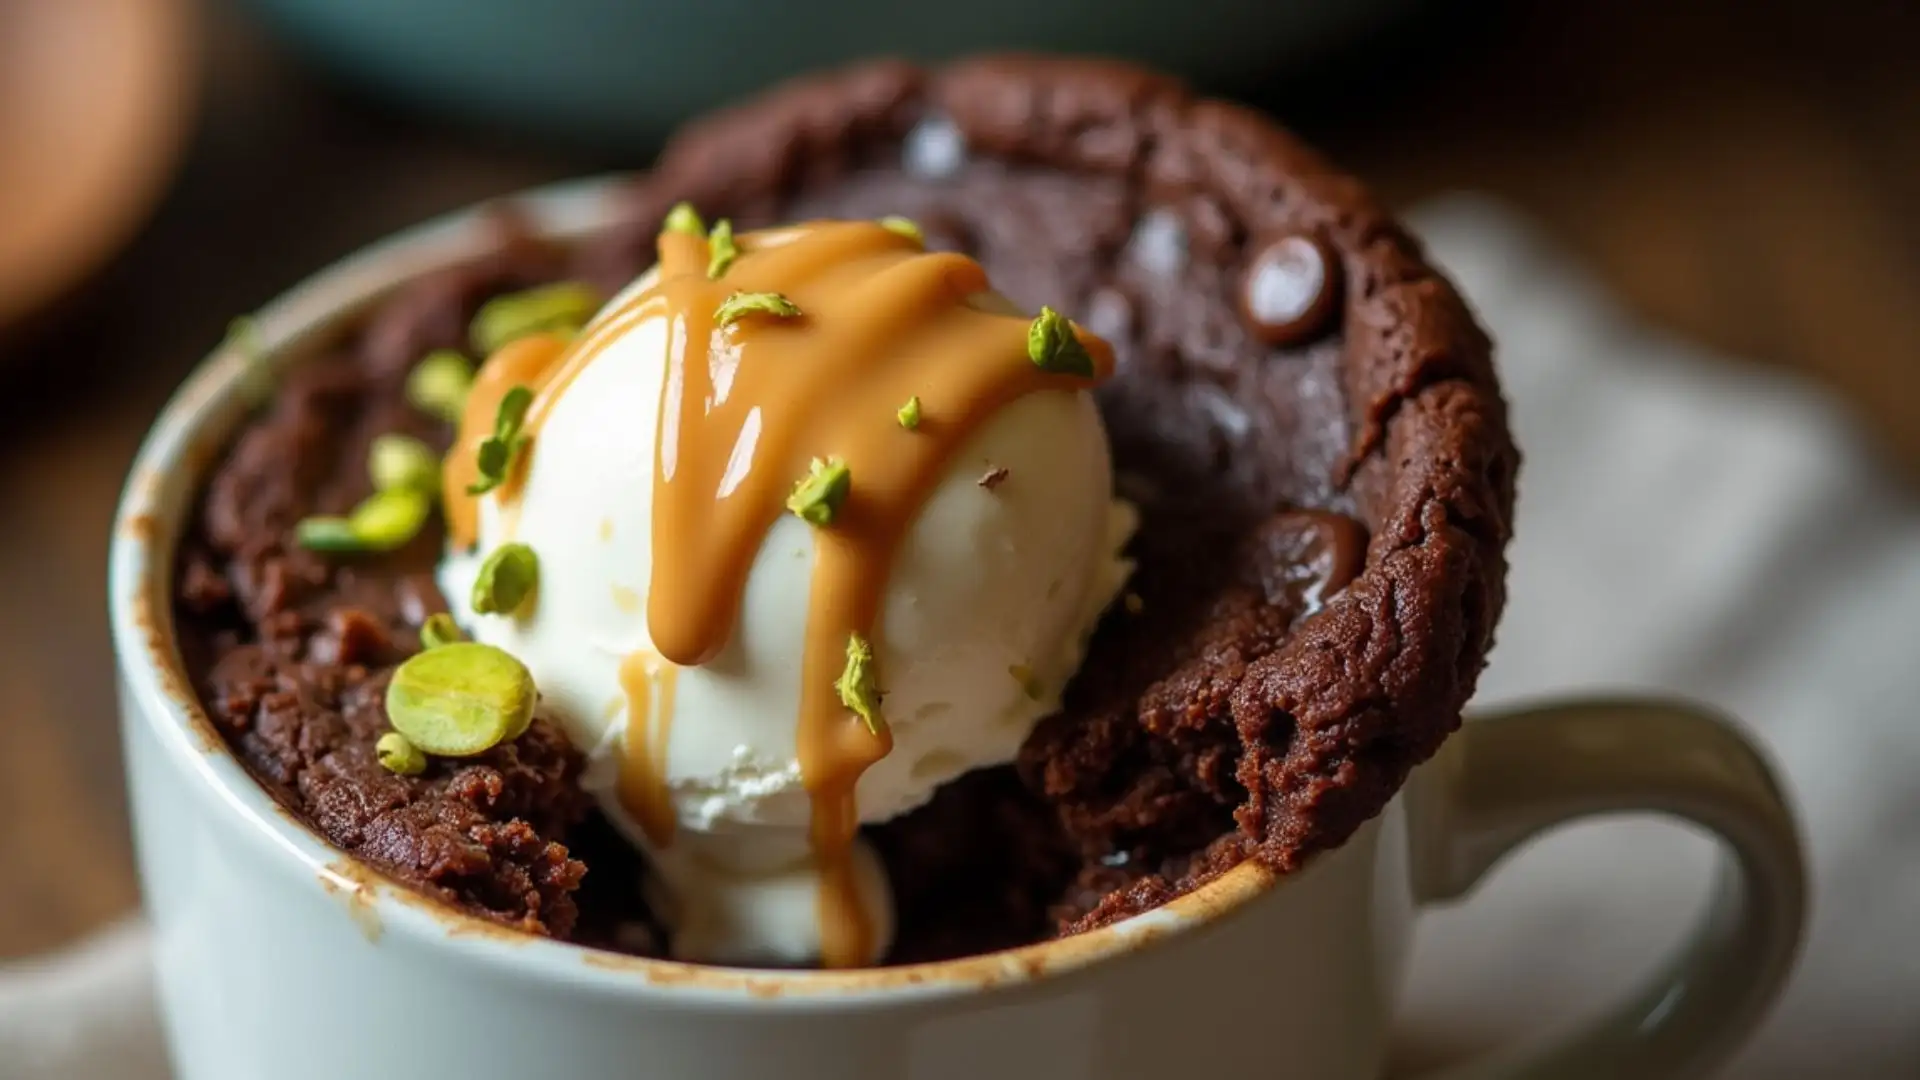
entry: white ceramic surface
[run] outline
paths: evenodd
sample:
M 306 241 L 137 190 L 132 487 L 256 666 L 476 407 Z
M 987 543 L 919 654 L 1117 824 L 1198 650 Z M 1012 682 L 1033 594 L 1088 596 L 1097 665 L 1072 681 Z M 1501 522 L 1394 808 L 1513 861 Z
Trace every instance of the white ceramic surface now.
M 110 593 L 140 870 L 155 927 L 162 1007 L 180 1080 L 369 1080 L 660 1077 L 803 1080 L 1113 1078 L 1216 1074 L 1332 1080 L 1377 1076 L 1416 909 L 1462 895 L 1507 851 L 1552 825 L 1585 815 L 1651 809 L 1696 823 L 1722 839 L 1728 856 L 1712 906 L 1687 948 L 1616 1013 L 1557 1047 L 1448 1075 L 1481 1079 L 1691 1076 L 1724 1054 L 1757 1019 L 1791 967 L 1804 911 L 1804 871 L 1792 816 L 1764 760 L 1724 721 L 1682 706 L 1649 702 L 1568 703 L 1470 723 L 1379 817 L 1343 846 L 1282 881 L 1249 864 L 1164 908 L 1118 926 L 1070 939 L 938 965 L 850 972 L 749 972 L 617 957 L 506 932 L 413 895 L 328 847 L 251 782 L 200 713 L 179 670 L 166 599 L 175 537 L 209 461 L 299 339 L 419 272 L 471 254 L 491 240 L 478 219 L 462 214 L 376 247 L 311 280 L 260 315 L 272 362 L 252 367 L 235 350 L 217 352 L 175 397 L 136 461 L 114 529 Z M 612 213 L 600 184 L 552 189 L 521 200 L 533 221 L 556 237 L 588 230 Z

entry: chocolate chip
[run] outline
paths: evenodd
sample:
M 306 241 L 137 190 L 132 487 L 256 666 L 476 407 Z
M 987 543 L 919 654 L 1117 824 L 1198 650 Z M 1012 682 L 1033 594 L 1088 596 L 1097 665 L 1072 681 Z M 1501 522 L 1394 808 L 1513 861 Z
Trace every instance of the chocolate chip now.
M 903 168 L 910 174 L 922 179 L 946 179 L 956 175 L 964 165 L 967 153 L 965 137 L 950 119 L 936 114 L 924 118 L 908 132 L 903 145 Z
M 1094 334 L 1117 345 L 1130 340 L 1134 330 L 1134 313 L 1131 301 L 1123 294 L 1111 288 L 1103 288 L 1094 294 L 1087 305 L 1084 326 Z
M 1259 584 L 1270 605 L 1294 612 L 1296 619 L 1315 612 L 1348 585 L 1358 575 L 1364 564 L 1368 536 L 1363 524 L 1345 515 L 1324 511 L 1283 511 L 1268 519 L 1248 541 Z
M 1187 260 L 1188 239 L 1186 227 L 1175 212 L 1165 209 L 1156 209 L 1148 212 L 1139 219 L 1128 242 L 1128 256 L 1151 273 L 1160 276 L 1173 276 L 1182 270 Z
M 1332 315 L 1338 297 L 1337 260 L 1322 240 L 1302 234 L 1289 234 L 1266 244 L 1250 261 L 1242 282 L 1239 308 L 1253 336 L 1270 345 L 1296 345 L 1318 334 Z

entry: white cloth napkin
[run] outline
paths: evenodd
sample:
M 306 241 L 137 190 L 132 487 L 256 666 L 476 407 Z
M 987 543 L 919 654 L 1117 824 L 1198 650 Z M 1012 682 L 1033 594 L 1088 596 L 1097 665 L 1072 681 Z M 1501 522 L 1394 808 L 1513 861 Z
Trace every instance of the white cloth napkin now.
M 0 1078 L 7 1080 L 168 1080 L 170 1074 L 165 1062 L 151 985 L 149 934 L 142 920 L 129 919 L 58 955 L 22 962 L 0 969 Z
M 1798 802 L 1816 881 L 1811 931 L 1799 970 L 1773 1017 L 1725 1074 L 1745 1080 L 1920 1077 L 1920 572 L 1920 508 L 1868 454 L 1841 408 L 1797 382 L 1726 363 L 1636 325 L 1574 267 L 1496 207 L 1462 198 L 1428 207 L 1416 220 L 1438 260 L 1453 272 L 1494 333 L 1523 461 L 1507 608 L 1479 704 L 1602 687 L 1676 691 L 1731 710 L 1768 744 Z M 1685 930 L 1705 895 L 1711 845 L 1664 824 L 1626 822 L 1583 826 L 1525 853 L 1466 904 L 1423 921 L 1409 1000 L 1409 1024 L 1425 1038 L 1468 1044 L 1509 1037 L 1595 1005 L 1628 984 Z
M 1501 344 L 1501 363 L 1525 460 L 1508 610 L 1481 697 L 1483 704 L 1599 687 L 1681 691 L 1734 711 L 1770 744 L 1800 802 L 1818 884 L 1812 936 L 1788 997 L 1728 1074 L 1746 1080 L 1813 1077 L 1888 1080 L 1920 1076 L 1920 702 L 1920 512 L 1867 456 L 1834 404 L 1787 380 L 1724 364 L 1636 326 L 1575 270 L 1504 211 L 1474 199 L 1449 199 L 1415 214 L 1416 225 L 1471 297 Z M 1413 1041 L 1463 1050 L 1527 1035 L 1593 1008 L 1640 973 L 1683 931 L 1704 895 L 1710 847 L 1702 838 L 1649 821 L 1583 826 L 1522 855 L 1470 901 L 1424 922 L 1408 996 Z M 145 929 L 131 922 L 66 954 L 0 973 L 0 1073 L 10 1080 L 165 1080 L 148 982 Z

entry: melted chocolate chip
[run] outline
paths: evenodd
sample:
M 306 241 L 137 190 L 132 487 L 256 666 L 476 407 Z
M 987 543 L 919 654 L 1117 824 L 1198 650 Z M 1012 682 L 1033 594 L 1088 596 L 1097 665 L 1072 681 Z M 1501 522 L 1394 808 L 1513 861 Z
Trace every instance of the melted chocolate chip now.
M 1302 343 L 1320 332 L 1332 314 L 1338 297 L 1338 281 L 1333 277 L 1337 263 L 1323 241 L 1303 234 L 1289 234 L 1267 244 L 1251 259 L 1243 279 L 1238 306 L 1253 336 L 1268 344 L 1282 346 Z
M 903 166 L 906 172 L 921 179 L 944 179 L 956 175 L 965 163 L 967 155 L 966 137 L 949 118 L 935 114 L 925 117 L 908 132 L 903 144 Z
M 1186 264 L 1188 245 L 1187 231 L 1179 216 L 1169 209 L 1154 209 L 1140 217 L 1128 242 L 1129 256 L 1146 270 L 1158 276 L 1168 277 L 1178 275 Z
M 1296 612 L 1295 620 L 1315 612 L 1354 579 L 1363 568 L 1367 537 L 1366 529 L 1360 522 L 1341 514 L 1322 511 L 1286 511 L 1269 518 L 1251 540 L 1265 558 L 1258 560 L 1260 583 L 1269 605 Z

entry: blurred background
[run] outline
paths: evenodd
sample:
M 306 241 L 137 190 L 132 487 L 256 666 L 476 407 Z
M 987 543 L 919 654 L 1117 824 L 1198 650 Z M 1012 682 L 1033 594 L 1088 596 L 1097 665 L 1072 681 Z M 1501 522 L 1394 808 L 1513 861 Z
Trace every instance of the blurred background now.
M 674 2 L 443 0 L 0 0 L 0 549 L 0 959 L 53 947 L 121 915 L 137 903 L 118 766 L 103 577 L 108 522 L 127 460 L 166 395 L 236 316 L 341 255 L 425 216 L 554 178 L 643 165 L 673 120 L 795 67 L 927 41 L 949 51 L 1007 42 L 1134 53 L 1270 109 L 1402 206 L 1460 188 L 1489 193 L 1527 212 L 1645 320 L 1757 364 L 1800 371 L 1836 392 L 1867 439 L 1910 486 L 1920 470 L 1920 8 L 1893 0 L 1559 3 L 1546 0 L 1198 0 L 1090 5 L 1000 0 L 941 6 L 955 24 L 905 27 L 873 17 L 886 3 Z M 687 65 L 673 57 L 712 50 L 731 59 Z M 781 32 L 740 30 L 778 17 Z

